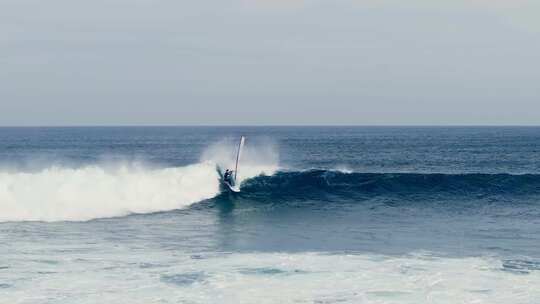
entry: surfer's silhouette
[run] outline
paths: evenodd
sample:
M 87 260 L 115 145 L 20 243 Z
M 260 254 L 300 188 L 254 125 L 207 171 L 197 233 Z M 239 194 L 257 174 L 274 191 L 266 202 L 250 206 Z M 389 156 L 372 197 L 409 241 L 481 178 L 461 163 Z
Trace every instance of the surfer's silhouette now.
M 227 182 L 232 185 L 232 181 L 231 177 L 233 172 L 232 170 L 227 169 L 224 174 L 224 181 Z

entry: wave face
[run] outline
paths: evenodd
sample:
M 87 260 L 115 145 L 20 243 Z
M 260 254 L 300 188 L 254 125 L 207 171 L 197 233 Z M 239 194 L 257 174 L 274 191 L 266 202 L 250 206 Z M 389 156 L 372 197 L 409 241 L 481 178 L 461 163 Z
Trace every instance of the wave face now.
M 443 199 L 447 197 L 465 197 L 474 199 L 490 197 L 527 196 L 535 196 L 540 195 L 540 175 L 478 174 L 432 174 L 400 173 L 396 174 L 386 173 L 345 173 L 337 171 L 316 170 L 296 172 L 279 172 L 271 176 L 262 176 L 246 181 L 243 185 L 243 191 L 249 196 L 255 197 L 299 199 L 326 199 L 330 195 L 334 198 L 339 197 L 359 199 L 381 196 L 392 198 L 413 199 Z
M 53 167 L 31 173 L 17 172 L 0 172 L 0 221 L 78 221 L 126 215 L 132 213 L 145 213 L 178 209 L 199 201 L 213 197 L 219 193 L 219 179 L 213 163 L 202 163 L 183 167 L 156 169 L 150 169 L 133 164 L 108 168 L 101 166 L 88 166 L 80 168 Z

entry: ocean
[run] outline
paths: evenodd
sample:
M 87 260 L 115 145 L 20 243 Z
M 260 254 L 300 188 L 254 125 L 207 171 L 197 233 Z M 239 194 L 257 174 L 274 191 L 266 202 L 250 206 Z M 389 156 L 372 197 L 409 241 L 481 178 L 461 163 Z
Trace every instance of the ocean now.
M 437 303 L 540 303 L 540 127 L 38 127 L 18 128 L 0 128 L 0 303 Z M 238 171 L 242 191 L 236 195 L 221 188 L 216 167 L 233 167 L 237 141 L 242 134 L 247 140 Z

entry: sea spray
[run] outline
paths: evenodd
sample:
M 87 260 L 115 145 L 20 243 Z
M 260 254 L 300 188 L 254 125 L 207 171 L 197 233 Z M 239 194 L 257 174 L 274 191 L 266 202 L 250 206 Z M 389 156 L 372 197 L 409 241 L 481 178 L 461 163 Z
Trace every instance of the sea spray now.
M 271 175 L 279 169 L 279 155 L 277 147 L 275 143 L 269 139 L 265 138 L 253 138 L 247 137 L 239 165 L 237 180 L 241 183 L 251 178 L 261 175 Z M 224 169 L 233 169 L 235 166 L 236 155 L 237 151 L 238 139 L 227 138 L 213 144 L 208 147 L 203 153 L 201 157 L 201 162 L 206 162 L 213 163 L 218 167 Z

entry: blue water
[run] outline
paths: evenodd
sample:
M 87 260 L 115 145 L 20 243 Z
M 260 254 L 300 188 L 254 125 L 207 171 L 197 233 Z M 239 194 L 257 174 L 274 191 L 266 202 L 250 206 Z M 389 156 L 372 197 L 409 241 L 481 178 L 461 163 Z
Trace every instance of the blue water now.
M 361 172 L 454 173 L 504 173 L 513 174 L 540 173 L 540 127 L 534 127 L 139 127 L 121 128 L 102 127 L 82 128 L 0 128 L 2 147 L 0 154 L 2 163 L 24 164 L 37 158 L 57 162 L 72 162 L 78 165 L 98 162 L 105 156 L 115 156 L 123 158 L 141 157 L 149 161 L 170 166 L 181 166 L 197 162 L 208 145 L 223 139 L 243 135 L 252 138 L 268 138 L 278 145 L 281 166 L 290 169 L 332 169 L 336 166 L 346 166 L 350 169 Z
M 83 303 L 103 299 L 107 302 L 154 303 L 249 303 L 262 296 L 270 303 L 452 303 L 456 301 L 486 303 L 536 303 L 540 298 L 540 193 L 540 127 L 144 127 L 94 128 L 0 128 L 0 257 L 0 301 L 27 303 Z M 233 150 L 238 136 L 246 135 L 247 157 L 240 195 L 221 190 L 212 161 Z

